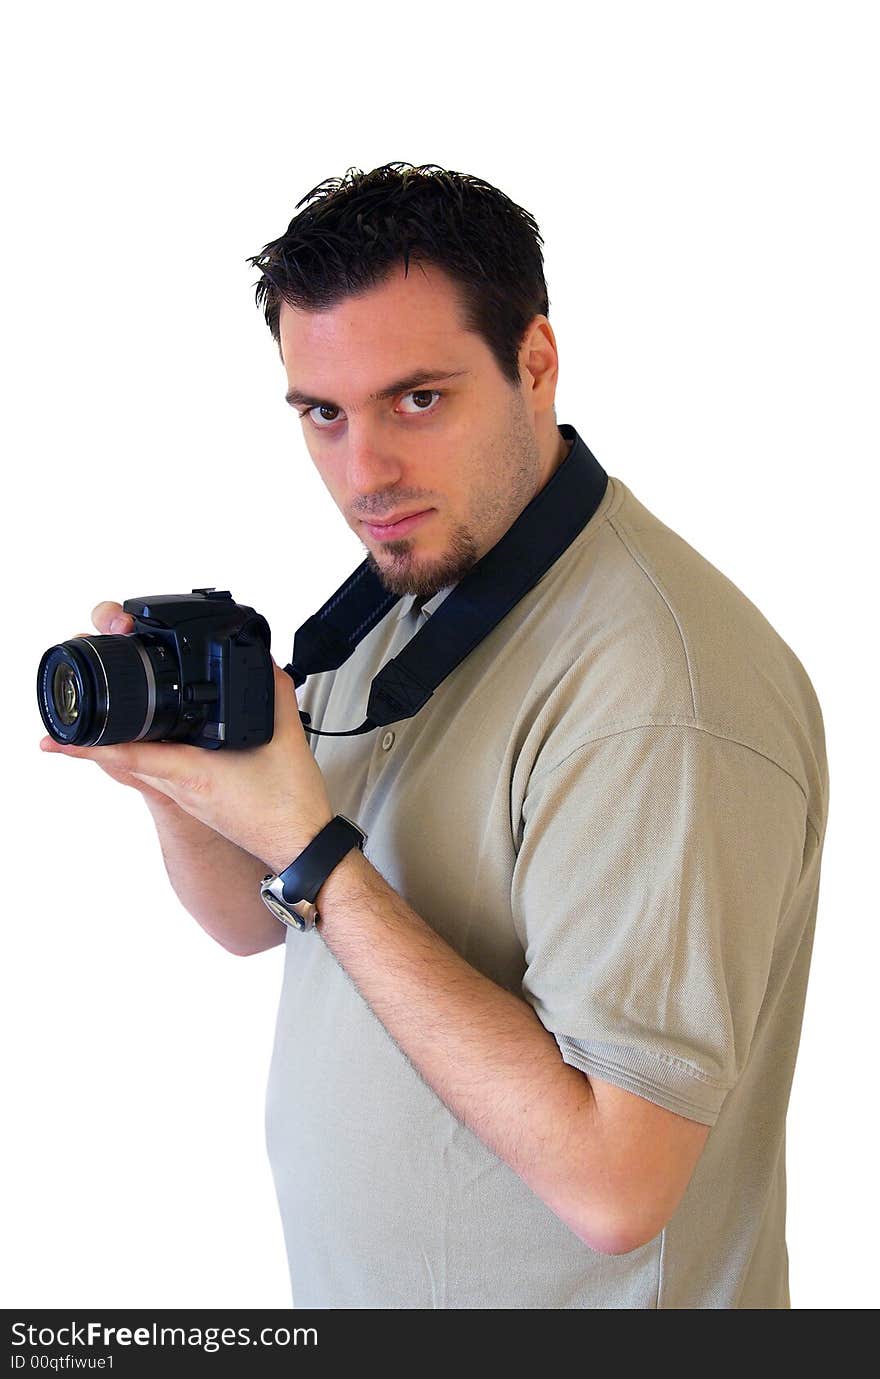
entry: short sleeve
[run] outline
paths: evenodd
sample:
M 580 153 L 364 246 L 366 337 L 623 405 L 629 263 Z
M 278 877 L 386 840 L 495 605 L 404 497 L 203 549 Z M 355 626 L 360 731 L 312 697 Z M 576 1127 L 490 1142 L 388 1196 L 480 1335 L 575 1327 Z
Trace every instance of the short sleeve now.
M 712 1125 L 746 1061 L 768 981 L 779 923 L 801 874 L 807 809 L 801 787 L 777 764 L 743 744 L 690 725 L 644 725 L 581 745 L 554 767 L 533 773 L 522 806 L 522 834 L 512 881 L 513 918 L 526 956 L 522 992 L 558 1043 L 566 1062 L 691 1118 Z

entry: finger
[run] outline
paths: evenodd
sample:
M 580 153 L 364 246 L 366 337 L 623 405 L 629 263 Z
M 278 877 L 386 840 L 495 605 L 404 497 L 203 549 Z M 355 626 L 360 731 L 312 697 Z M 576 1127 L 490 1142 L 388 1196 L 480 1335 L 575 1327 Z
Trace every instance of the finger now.
M 185 744 L 170 744 L 154 742 L 141 744 L 130 743 L 85 747 L 57 743 L 54 739 L 43 739 L 44 750 L 72 757 L 94 760 L 105 766 L 134 773 L 142 772 L 155 777 L 169 786 L 185 783 L 198 788 L 200 769 L 204 764 L 204 750 Z
M 158 777 L 144 773 L 138 772 L 132 772 L 132 776 L 170 798 L 172 797 L 168 782 Z
M 273 660 L 273 665 L 275 688 L 276 711 L 280 721 L 285 723 L 289 720 L 299 720 L 298 701 L 294 684 L 292 677 L 278 666 Z
M 296 698 L 296 691 L 293 679 L 291 675 L 279 667 L 272 657 L 273 670 L 276 688 L 281 690 L 288 697 Z
M 127 634 L 134 631 L 134 620 L 132 615 L 125 613 L 120 603 L 113 601 L 102 601 L 92 611 L 92 620 L 98 631 L 104 634 Z

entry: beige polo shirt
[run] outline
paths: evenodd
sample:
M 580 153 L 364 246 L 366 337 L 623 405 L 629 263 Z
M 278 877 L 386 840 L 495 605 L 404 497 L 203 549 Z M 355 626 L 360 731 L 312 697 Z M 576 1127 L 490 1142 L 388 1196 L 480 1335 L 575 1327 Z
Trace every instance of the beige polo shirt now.
M 449 1111 L 396 1045 L 317 934 L 289 933 L 266 1107 L 267 1144 L 285 1231 L 294 1306 L 325 1308 L 789 1308 L 785 1232 L 785 1121 L 805 1001 L 829 794 L 822 714 L 811 681 L 794 653 L 738 587 L 640 503 L 623 482 L 612 477 L 597 512 L 561 558 L 439 688 L 416 717 L 357 738 L 311 738 L 334 807 L 367 830 L 366 856 L 394 888 L 470 964 L 532 1005 L 568 1063 L 713 1129 L 673 1219 L 655 1239 L 624 1256 L 592 1252 L 509 1168 Z M 316 727 L 344 731 L 363 722 L 371 679 L 450 592 L 446 589 L 420 608 L 412 596 L 394 606 L 339 670 L 310 677 L 298 695 Z

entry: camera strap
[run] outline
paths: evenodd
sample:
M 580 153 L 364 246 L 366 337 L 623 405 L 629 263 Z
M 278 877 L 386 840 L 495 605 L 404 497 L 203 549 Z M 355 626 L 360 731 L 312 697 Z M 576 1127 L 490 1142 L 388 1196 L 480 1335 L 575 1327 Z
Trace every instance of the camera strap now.
M 605 493 L 609 476 L 571 425 L 559 424 L 560 433 L 574 445 L 545 486 L 538 492 L 499 541 L 471 567 L 397 657 L 391 658 L 371 682 L 365 722 L 352 730 L 331 732 L 310 727 L 310 714 L 301 712 L 304 729 L 308 734 L 334 736 L 358 735 L 416 715 L 444 680 L 534 586 L 564 552 L 595 513 Z M 295 634 L 292 661 L 284 668 L 298 688 L 309 675 L 340 667 L 401 596 L 388 592 L 366 559 L 330 598 Z

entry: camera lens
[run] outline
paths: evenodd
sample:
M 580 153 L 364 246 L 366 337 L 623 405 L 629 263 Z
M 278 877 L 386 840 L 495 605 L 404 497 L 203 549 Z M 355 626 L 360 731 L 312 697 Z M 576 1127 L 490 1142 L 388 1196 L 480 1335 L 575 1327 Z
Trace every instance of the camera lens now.
M 68 726 L 74 723 L 79 713 L 79 696 L 75 674 L 70 664 L 63 661 L 58 663 L 54 671 L 52 689 L 53 700 L 61 723 Z
M 176 655 L 160 643 L 137 634 L 129 636 L 103 635 L 76 638 L 48 649 L 41 658 L 37 679 L 38 704 L 45 727 L 57 742 L 81 746 L 104 745 L 170 736 L 180 712 L 181 701 L 179 668 Z

